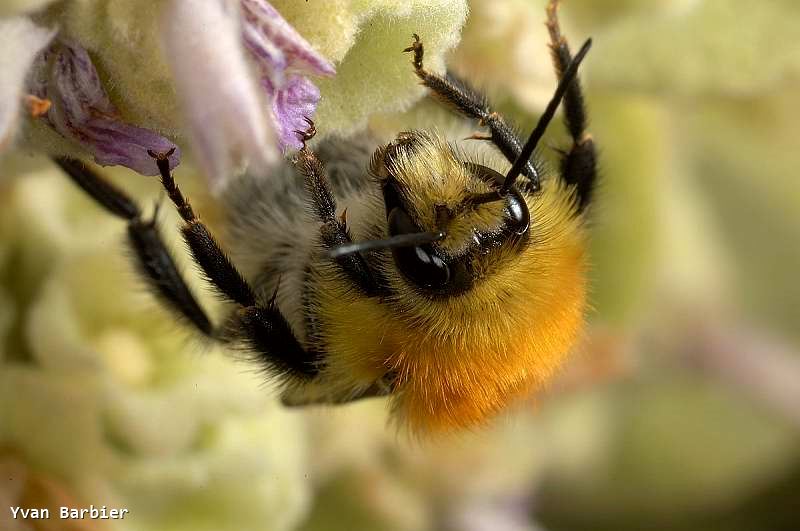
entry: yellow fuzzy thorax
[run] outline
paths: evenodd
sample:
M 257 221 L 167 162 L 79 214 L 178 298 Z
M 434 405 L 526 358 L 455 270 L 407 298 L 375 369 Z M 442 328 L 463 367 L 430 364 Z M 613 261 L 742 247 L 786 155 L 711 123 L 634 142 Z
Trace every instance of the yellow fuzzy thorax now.
M 450 236 L 440 244 L 443 248 L 454 252 L 469 241 L 473 230 L 493 230 L 501 222 L 502 202 L 489 203 L 457 216 L 445 227 L 437 226 L 434 205 L 441 205 L 452 210 L 458 209 L 467 194 L 478 194 L 490 191 L 490 187 L 472 177 L 463 162 L 465 157 L 443 138 L 429 132 L 415 131 L 413 147 L 396 150 L 390 160 L 386 161 L 386 172 L 401 184 L 409 212 L 423 230 L 445 229 Z
M 344 284 L 331 280 L 324 288 L 321 317 L 330 354 L 329 381 L 346 381 L 362 386 L 390 371 L 397 374 L 393 406 L 396 415 L 416 433 L 432 433 L 477 426 L 518 399 L 528 395 L 551 379 L 575 342 L 582 326 L 586 297 L 586 262 L 584 232 L 579 216 L 575 216 L 571 195 L 558 179 L 548 179 L 538 194 L 525 196 L 531 216 L 530 241 L 516 250 L 501 249 L 488 255 L 485 273 L 463 294 L 436 298 L 420 292 L 390 262 L 385 269 L 393 296 L 381 301 L 353 295 Z M 411 157 L 397 161 L 391 170 L 410 192 L 406 198 L 423 228 L 433 227 L 433 204 L 457 205 L 468 192 L 484 192 L 483 184 L 468 177 L 454 152 L 426 143 Z M 462 219 L 455 219 L 447 234 L 469 230 L 469 226 L 497 224 L 502 204 L 486 204 Z M 458 238 L 452 238 L 454 247 L 460 246 Z

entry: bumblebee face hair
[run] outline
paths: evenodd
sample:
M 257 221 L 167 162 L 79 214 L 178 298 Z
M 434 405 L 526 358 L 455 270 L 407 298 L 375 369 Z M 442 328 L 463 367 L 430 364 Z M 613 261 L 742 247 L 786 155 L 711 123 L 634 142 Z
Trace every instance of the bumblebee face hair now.
M 586 130 L 586 111 L 576 73 L 590 41 L 573 57 L 557 23 L 557 0 L 551 0 L 548 9 L 550 48 L 560 84 L 524 146 L 504 119 L 465 82 L 424 70 L 423 47 L 418 35 L 405 51 L 413 53 L 414 73 L 439 100 L 488 129 L 489 134 L 473 137 L 491 142 L 512 167 L 504 176 L 434 132 L 410 131 L 374 151 L 355 142 L 319 144 L 319 156 L 304 143 L 314 137 L 314 124 L 299 135 L 304 145 L 290 162 L 266 177 L 245 176 L 227 190 L 223 203 L 228 223 L 227 253 L 196 214 L 169 171 L 168 153 L 154 153 L 163 188 L 183 219 L 182 233 L 193 259 L 217 293 L 236 308 L 217 324 L 195 299 L 160 236 L 155 219 L 145 219 L 137 203 L 80 162 L 63 158 L 55 162 L 102 207 L 128 222 L 128 236 L 140 273 L 161 301 L 208 338 L 245 351 L 281 384 L 283 404 L 341 403 L 372 396 L 391 396 L 393 412 L 419 434 L 476 426 L 511 403 L 548 383 L 580 334 L 586 302 L 586 238 L 583 221 L 596 179 L 594 142 Z M 571 142 L 555 175 L 546 175 L 531 156 L 562 99 Z M 330 180 L 321 160 L 328 162 Z
M 395 265 L 408 282 L 427 294 L 438 296 L 454 296 L 469 290 L 478 276 L 486 274 L 489 264 L 496 264 L 499 255 L 522 249 L 527 242 L 530 219 L 527 203 L 514 187 L 498 202 L 477 203 L 471 200 L 500 190 L 505 179 L 502 175 L 486 166 L 464 161 L 449 143 L 427 132 L 413 131 L 401 134 L 394 142 L 376 152 L 371 167 L 381 186 L 389 237 L 429 233 L 437 236 L 436 240 L 415 245 L 392 246 L 392 255 Z
M 476 257 L 490 255 L 495 248 L 518 248 L 526 242 L 530 221 L 528 206 L 514 185 L 554 115 L 557 108 L 577 73 L 577 69 L 591 46 L 589 38 L 567 67 L 552 98 L 505 178 L 487 166 L 461 161 L 450 145 L 427 133 L 414 131 L 402 133 L 394 142 L 376 152 L 370 168 L 381 184 L 390 237 L 373 248 L 390 247 L 397 266 L 404 276 L 420 288 L 435 294 L 452 295 L 468 290 L 479 271 L 474 266 Z M 498 224 L 487 224 L 475 210 L 487 210 L 482 205 L 503 200 L 503 211 L 496 217 Z M 433 229 L 423 230 L 420 223 L 428 216 L 421 210 L 433 204 Z M 534 172 L 528 189 L 536 192 L 540 189 L 539 174 Z M 420 74 L 421 68 L 421 47 L 414 62 Z M 475 181 L 489 190 L 473 191 Z M 347 253 L 366 249 L 353 246 L 346 246 Z M 416 51 L 414 45 L 406 51 Z M 420 205 L 412 205 L 414 199 Z M 448 233 L 454 233 L 448 241 Z

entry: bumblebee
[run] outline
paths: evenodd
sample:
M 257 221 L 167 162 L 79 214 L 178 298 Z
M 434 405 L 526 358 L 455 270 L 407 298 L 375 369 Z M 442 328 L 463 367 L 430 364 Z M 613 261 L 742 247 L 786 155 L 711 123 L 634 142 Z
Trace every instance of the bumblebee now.
M 512 166 L 504 176 L 437 132 L 407 130 L 373 152 L 357 141 L 326 141 L 315 152 L 306 144 L 315 134 L 313 122 L 301 135 L 304 147 L 271 176 L 246 176 L 229 188 L 222 199 L 229 232 L 225 251 L 185 198 L 169 170 L 167 153 L 154 153 L 163 187 L 183 219 L 182 233 L 192 257 L 214 290 L 235 307 L 219 324 L 213 324 L 184 281 L 160 235 L 154 219 L 145 219 L 137 203 L 80 161 L 62 158 L 56 161 L 71 178 L 109 212 L 127 221 L 129 242 L 143 278 L 166 305 L 208 337 L 234 347 L 243 347 L 281 384 L 283 403 L 294 406 L 323 403 L 343 403 L 366 397 L 390 396 L 395 416 L 418 432 L 438 432 L 475 426 L 547 382 L 567 355 L 581 329 L 586 301 L 586 239 L 584 219 L 596 178 L 595 147 L 586 129 L 586 112 L 576 70 L 592 43 L 589 39 L 574 57 L 558 26 L 556 0 L 547 7 L 550 47 L 559 83 L 551 100 L 524 146 L 506 120 L 466 83 L 450 75 L 439 76 L 424 69 L 424 44 L 416 34 L 406 52 L 412 53 L 413 72 L 438 99 L 489 130 L 481 139 L 492 143 Z M 572 145 L 562 153 L 559 174 L 548 178 L 532 154 L 562 100 Z

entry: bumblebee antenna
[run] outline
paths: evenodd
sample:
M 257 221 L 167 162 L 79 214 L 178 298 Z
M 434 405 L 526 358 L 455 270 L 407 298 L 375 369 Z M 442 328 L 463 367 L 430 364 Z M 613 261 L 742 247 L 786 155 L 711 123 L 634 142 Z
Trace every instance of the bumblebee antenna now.
M 574 57 L 565 71 L 552 97 L 519 155 L 514 162 L 497 194 L 501 197 L 505 196 L 508 192 L 521 172 L 523 167 L 527 162 L 541 139 L 565 93 L 576 76 L 578 68 L 593 43 L 590 37 L 583 45 Z M 487 202 L 485 200 L 477 202 Z
M 358 252 L 389 248 L 402 247 L 411 247 L 435 242 L 444 239 L 447 234 L 443 231 L 436 232 L 426 232 L 397 235 L 389 238 L 377 240 L 369 240 L 341 245 L 330 249 L 326 254 L 326 256 L 333 259 Z

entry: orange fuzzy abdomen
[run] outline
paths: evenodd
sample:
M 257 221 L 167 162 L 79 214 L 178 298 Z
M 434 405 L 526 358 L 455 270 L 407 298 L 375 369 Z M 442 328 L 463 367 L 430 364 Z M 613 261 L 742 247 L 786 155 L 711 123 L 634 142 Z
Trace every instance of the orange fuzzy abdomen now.
M 539 389 L 552 378 L 572 349 L 583 326 L 586 301 L 586 283 L 583 251 L 577 246 L 560 256 L 559 274 L 550 277 L 544 286 L 541 278 L 533 282 L 524 282 L 526 272 L 518 271 L 516 277 L 524 279 L 512 288 L 513 298 L 491 308 L 503 307 L 503 311 L 468 311 L 456 316 L 443 311 L 438 323 L 427 330 L 395 330 L 392 336 L 403 340 L 387 362 L 399 375 L 400 391 L 395 404 L 397 412 L 416 432 L 438 432 L 480 425 L 515 401 Z M 485 289 L 485 298 L 497 297 L 497 286 Z
M 500 338 L 488 333 L 464 334 L 469 340 L 450 341 L 446 338 L 413 342 L 395 354 L 389 364 L 401 374 L 400 387 L 403 391 L 398 397 L 397 411 L 417 432 L 436 432 L 478 426 L 510 404 L 540 388 L 552 378 L 571 350 L 581 329 L 585 296 L 582 284 L 558 312 L 508 331 L 494 329 Z

